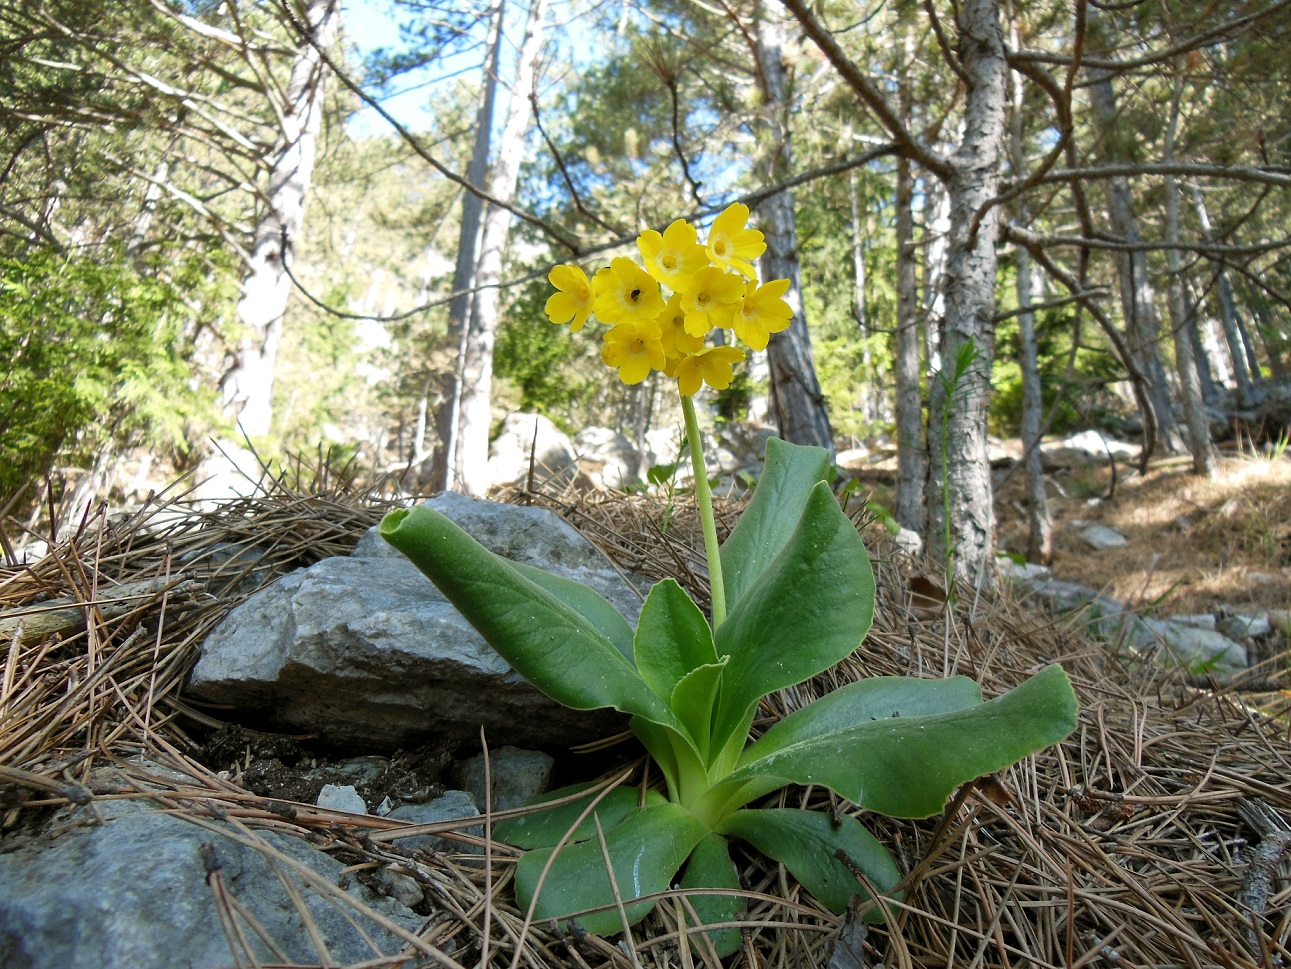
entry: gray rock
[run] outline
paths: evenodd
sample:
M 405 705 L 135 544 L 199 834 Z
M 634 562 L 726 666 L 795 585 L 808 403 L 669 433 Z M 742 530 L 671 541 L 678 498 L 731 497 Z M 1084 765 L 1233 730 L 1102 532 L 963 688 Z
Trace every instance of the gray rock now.
M 1195 673 L 1213 672 L 1222 675 L 1237 673 L 1248 667 L 1248 655 L 1241 645 L 1218 632 L 1163 620 L 1143 619 L 1141 621 L 1164 648 L 1166 659 Z M 1139 640 L 1140 649 L 1150 645 Z
M 916 557 L 921 554 L 923 547 L 923 541 L 918 532 L 902 526 L 893 538 L 895 544 L 911 557 Z
M 1100 524 L 1088 524 L 1080 532 L 1080 538 L 1095 550 L 1103 550 L 1126 546 L 1130 543 L 1126 537 L 1114 529 Z
M 1210 613 L 1194 614 L 1173 615 L 1169 617 L 1169 621 L 1182 625 L 1197 628 L 1212 630 L 1216 629 L 1216 617 Z
M 577 433 L 572 441 L 579 457 L 580 465 L 596 484 L 605 488 L 620 489 L 635 483 L 638 453 L 631 441 L 624 435 L 609 428 L 592 426 L 585 428 Z
M 488 466 L 489 479 L 494 485 L 517 484 L 527 481 L 530 472 L 531 456 L 536 482 L 552 481 L 560 484 L 572 481 L 578 472 L 577 455 L 572 441 L 547 418 L 539 414 L 516 413 L 506 416 L 499 432 L 490 447 Z
M 428 802 L 403 804 L 389 812 L 387 817 L 418 824 L 431 824 L 477 817 L 481 815 L 472 796 L 464 791 L 447 791 L 440 797 Z M 424 834 L 395 839 L 395 843 L 405 851 L 421 850 L 460 853 L 464 852 L 475 853 L 474 847 L 454 840 Z M 483 827 L 478 825 L 462 829 L 462 833 L 483 837 Z
M 360 814 L 365 814 L 367 810 L 367 805 L 354 787 L 350 785 L 344 785 L 324 784 L 316 800 L 316 805 L 324 808 Z
M 547 789 L 553 765 L 553 759 L 545 753 L 508 746 L 489 751 L 489 769 L 492 791 L 491 807 L 493 811 L 502 811 L 528 804 Z M 463 763 L 460 770 L 462 786 L 470 793 L 478 806 L 486 803 L 484 754 L 479 754 Z
M 424 893 L 418 882 L 409 875 L 386 868 L 378 870 L 376 877 L 376 881 L 383 891 L 397 901 L 410 909 L 424 901 Z
M 1274 629 L 1267 613 L 1243 614 L 1222 609 L 1216 628 L 1223 634 L 1234 640 L 1257 638 L 1270 634 Z
M 1017 582 L 1022 582 L 1047 579 L 1051 577 L 1051 570 L 1042 564 L 1025 562 L 1019 563 L 1008 556 L 1000 555 L 996 560 L 1000 575 L 1005 578 Z
M 575 712 L 549 699 L 517 675 L 415 567 L 376 536 L 367 535 L 351 557 L 329 558 L 283 577 L 231 611 L 205 640 L 188 688 L 190 695 L 250 713 L 287 732 L 308 732 L 343 748 L 366 751 L 414 747 L 433 739 L 476 741 L 482 724 L 490 741 L 529 748 L 579 744 L 621 730 L 622 718 L 608 711 Z M 550 511 L 487 502 L 447 493 L 428 502 L 498 554 L 583 582 L 605 596 L 634 625 L 640 609 L 642 593 L 622 578 L 596 548 Z
M 303 918 L 262 852 L 231 839 L 234 828 L 213 821 L 216 832 L 169 814 L 154 805 L 136 801 L 96 802 L 91 807 L 61 814 L 62 824 L 0 856 L 0 964 L 9 969 L 159 969 L 220 967 L 281 960 L 241 921 L 251 956 L 230 949 L 207 870 L 217 871 L 223 890 L 253 917 L 293 963 L 318 964 L 325 956 L 314 949 Z M 398 952 L 402 943 L 370 919 L 307 885 L 283 863 L 277 866 L 292 881 L 335 962 L 343 964 Z M 344 865 L 299 839 L 272 831 L 260 834 L 274 848 L 338 886 Z M 349 895 L 414 932 L 422 920 L 397 903 L 354 885 Z M 362 931 L 375 942 L 377 950 L 363 940 Z M 97 825 L 93 811 L 108 820 Z

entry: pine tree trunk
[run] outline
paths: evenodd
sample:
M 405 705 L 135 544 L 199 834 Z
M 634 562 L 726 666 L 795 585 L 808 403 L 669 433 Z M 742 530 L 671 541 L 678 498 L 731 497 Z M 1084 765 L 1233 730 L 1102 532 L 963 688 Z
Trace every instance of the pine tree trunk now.
M 491 397 L 493 354 L 500 317 L 501 289 L 503 259 L 512 220 L 510 211 L 491 205 L 485 219 L 474 285 L 476 289 L 465 346 L 457 436 L 459 488 L 467 494 L 483 495 L 491 484 L 488 475 L 488 440 L 491 422 Z M 548 0 L 532 0 L 525 36 L 521 46 L 515 82 L 502 135 L 500 150 L 489 181 L 489 195 L 508 204 L 515 194 L 531 112 L 530 96 L 534 88 L 538 63 L 543 47 L 543 32 Z
M 790 328 L 772 335 L 767 351 L 770 374 L 771 406 L 780 437 L 792 443 L 825 447 L 833 458 L 834 444 L 826 403 L 817 378 L 803 303 L 793 196 L 788 190 L 773 195 L 758 207 L 768 248 L 760 260 L 761 279 L 789 279 L 790 287 L 785 298 L 794 312 Z M 787 178 L 792 169 L 789 116 L 788 86 L 782 58 L 786 32 L 782 13 L 760 8 L 757 26 L 757 57 L 766 85 L 765 93 L 771 142 L 763 147 L 761 162 L 768 185 Z
M 311 183 L 324 108 L 323 99 L 325 70 L 318 52 L 331 46 L 337 35 L 340 20 L 341 0 L 310 0 L 304 14 L 312 36 L 299 47 L 289 81 L 281 118 L 282 129 L 275 150 L 265 201 L 266 209 L 257 226 L 236 315 L 245 332 L 220 382 L 223 415 L 239 422 L 244 433 L 253 438 L 267 434 L 272 427 L 272 391 L 285 311 L 292 285 L 286 270 L 293 258 L 296 245 L 303 230 L 306 198 Z
M 1018 246 L 1015 259 L 1017 305 L 1022 312 L 1018 316 L 1023 394 L 1021 421 L 1021 434 L 1028 501 L 1028 534 L 1027 557 L 1029 561 L 1050 564 L 1053 556 L 1052 530 L 1053 524 L 1045 487 L 1041 434 L 1043 419 L 1043 399 L 1039 366 L 1039 353 L 1034 314 L 1030 309 L 1033 300 L 1031 255 L 1028 249 Z M 1019 78 L 1013 75 L 1012 114 L 1010 128 L 1010 152 L 1014 178 L 1021 178 L 1026 170 L 1025 147 L 1023 129 L 1024 93 Z M 1022 196 L 1018 203 L 1017 223 L 1024 228 L 1030 227 L 1030 213 L 1026 198 Z M 1011 43 L 1018 47 L 1015 27 Z
M 1117 261 L 1122 308 L 1126 324 L 1127 343 L 1138 367 L 1147 379 L 1147 392 L 1157 423 L 1159 444 L 1172 454 L 1184 451 L 1184 443 L 1172 406 L 1172 394 L 1159 349 L 1161 331 L 1146 256 L 1142 250 L 1118 252 Z M 1132 245 L 1142 243 L 1143 238 L 1133 209 L 1128 181 L 1121 176 L 1107 180 L 1108 215 L 1112 230 L 1119 240 Z M 1105 138 L 1117 126 L 1117 109 L 1110 73 L 1101 70 L 1091 72 L 1095 82 L 1090 87 L 1091 106 Z M 1118 153 L 1113 149 L 1108 153 L 1114 161 Z
M 1174 176 L 1166 175 L 1164 181 L 1166 205 L 1166 259 L 1169 272 L 1167 302 L 1174 339 L 1176 362 L 1183 401 L 1189 450 L 1192 456 L 1194 473 L 1209 478 L 1216 474 L 1216 454 L 1210 437 L 1191 338 L 1192 322 L 1187 308 L 1179 249 L 1175 248 L 1179 241 L 1179 187 Z M 1164 156 L 1167 164 L 1173 161 L 1183 83 L 1182 75 L 1177 75 L 1164 142 Z
M 923 492 L 927 463 L 921 384 L 921 354 L 913 213 L 914 181 L 911 160 L 901 155 L 897 161 L 897 177 L 895 203 L 897 258 L 896 268 L 897 322 L 893 348 L 896 391 L 896 422 L 898 455 L 896 520 L 904 527 L 922 535 L 924 528 Z M 902 77 L 898 93 L 902 122 L 908 124 L 912 105 L 909 75 Z M 912 46 L 907 35 L 907 52 Z
M 1227 271 L 1220 267 L 1217 283 L 1223 332 L 1229 349 L 1240 407 L 1250 407 L 1252 400 L 1252 382 L 1246 354 L 1246 346 L 1239 331 L 1237 314 Z M 1209 242 L 1213 239 L 1212 225 L 1200 190 L 1194 182 L 1192 186 L 1192 196 L 1195 210 L 1201 226 L 1204 238 Z
M 929 525 L 929 548 L 952 568 L 959 582 L 989 582 L 994 552 L 994 524 L 987 438 L 987 412 L 994 347 L 996 254 L 999 208 L 992 205 L 972 233 L 976 213 L 997 194 L 1001 151 L 1005 132 L 1006 68 L 997 0 L 963 0 L 957 13 L 959 49 L 967 85 L 962 141 L 952 158 L 948 192 L 951 204 L 945 285 L 946 317 L 940 343 L 943 375 L 972 352 L 972 359 L 952 388 L 942 379 L 933 384 L 929 426 L 930 475 L 926 499 Z
M 460 418 L 469 333 L 483 214 L 483 202 L 479 195 L 468 191 L 463 194 L 458 248 L 449 307 L 448 345 L 455 348 L 454 369 L 445 376 L 443 397 L 436 418 L 439 446 L 432 464 L 430 478 L 432 490 L 452 490 L 458 487 L 461 471 L 459 439 Z M 483 71 L 481 101 L 477 116 L 476 138 L 467 171 L 467 183 L 483 190 L 486 184 L 503 35 L 502 27 L 506 0 L 498 0 L 492 9 L 488 41 L 488 59 Z

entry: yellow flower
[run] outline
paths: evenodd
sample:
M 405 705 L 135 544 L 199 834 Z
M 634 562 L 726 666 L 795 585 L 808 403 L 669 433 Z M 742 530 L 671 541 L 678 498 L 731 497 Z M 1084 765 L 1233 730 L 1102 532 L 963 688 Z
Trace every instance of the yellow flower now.
M 665 304 L 657 282 L 643 269 L 627 257 L 615 257 L 610 266 L 597 271 L 591 283 L 594 295 L 592 309 L 596 316 L 607 324 L 614 325 L 627 321 L 653 320 L 663 311 Z
M 663 370 L 666 363 L 658 321 L 649 320 L 627 320 L 606 331 L 601 355 L 604 363 L 619 370 L 620 379 L 626 384 L 632 385 L 642 382 L 652 369 Z
M 756 278 L 756 273 L 750 261 L 760 256 L 767 248 L 761 231 L 745 228 L 750 209 L 742 203 L 732 203 L 714 221 L 710 229 L 707 244 L 707 254 L 712 263 L 721 267 L 734 269 L 750 279 Z
M 690 288 L 682 291 L 681 306 L 684 314 L 685 328 L 689 335 L 702 338 L 714 327 L 730 327 L 732 317 L 744 296 L 744 279 L 738 275 L 726 272 L 715 266 L 707 266 L 697 272 L 692 278 Z
M 709 263 L 705 248 L 699 244 L 697 230 L 685 220 L 679 219 L 671 223 L 662 234 L 655 230 L 647 230 L 638 237 L 637 243 L 648 272 L 655 280 L 675 291 L 682 291 L 687 287 L 690 277 Z
M 684 328 L 684 312 L 681 306 L 681 294 L 674 294 L 669 300 L 664 312 L 658 319 L 661 330 L 661 340 L 666 358 L 672 360 L 704 349 L 703 338 L 690 335 Z
M 727 389 L 733 378 L 732 365 L 745 359 L 744 352 L 732 346 L 716 346 L 688 355 L 670 366 L 671 374 L 677 378 L 679 391 L 682 396 L 692 396 L 705 383 L 717 390 Z
M 743 301 L 733 316 L 732 326 L 737 337 L 751 348 L 760 351 L 766 349 L 771 334 L 789 328 L 793 311 L 783 297 L 790 285 L 789 279 L 773 280 L 759 287 L 756 279 L 747 283 Z
M 559 291 L 550 296 L 545 305 L 545 311 L 551 322 L 558 324 L 569 323 L 572 333 L 581 330 L 592 310 L 593 290 L 586 273 L 580 267 L 565 264 L 554 267 L 549 275 L 549 281 Z

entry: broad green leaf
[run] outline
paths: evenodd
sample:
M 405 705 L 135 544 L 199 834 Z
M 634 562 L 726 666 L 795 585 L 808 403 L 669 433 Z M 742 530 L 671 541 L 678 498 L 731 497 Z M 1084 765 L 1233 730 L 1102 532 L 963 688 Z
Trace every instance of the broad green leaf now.
M 691 856 L 679 885 L 681 889 L 703 888 L 739 891 L 742 887 L 738 872 L 730 856 L 729 846 L 725 838 L 717 834 L 707 834 L 695 849 Z M 708 925 L 734 921 L 747 911 L 747 899 L 740 895 L 690 895 L 688 900 L 701 924 Z M 741 934 L 737 928 L 713 929 L 704 934 L 712 943 L 719 957 L 729 956 L 740 947 Z M 692 942 L 699 951 L 698 939 L 692 937 Z
M 793 809 L 766 809 L 736 811 L 721 826 L 721 833 L 744 840 L 766 855 L 784 864 L 802 886 L 828 908 L 837 913 L 845 912 L 852 894 L 869 899 L 870 894 L 847 866 L 836 857 L 840 849 L 881 894 L 889 893 L 902 877 L 896 863 L 883 845 L 853 817 L 846 815 L 835 817 L 818 812 Z
M 748 506 L 722 546 L 721 557 L 728 610 L 734 608 L 788 541 L 796 527 L 807 499 L 816 483 L 828 480 L 829 456 L 824 448 L 790 444 L 777 438 L 768 438 L 766 445 L 764 469 Z
M 731 656 L 724 678 L 719 720 L 714 732 L 714 744 L 720 746 L 747 730 L 759 698 L 771 692 L 801 682 L 839 662 L 859 645 L 873 621 L 874 582 L 869 560 L 857 531 L 838 505 L 827 484 L 819 483 L 813 488 L 793 535 L 716 632 L 717 653 Z
M 439 589 L 487 641 L 523 677 L 558 702 L 574 709 L 585 710 L 608 707 L 668 724 L 677 723 L 665 703 L 653 694 L 614 643 L 577 611 L 517 571 L 511 564 L 483 547 L 449 519 L 422 504 L 411 510 L 392 511 L 382 521 L 379 532 L 393 546 L 405 554 Z
M 958 786 L 1005 767 L 1068 736 L 1076 727 L 1077 702 L 1065 672 L 1054 664 L 996 699 L 945 713 L 920 716 L 895 716 L 843 725 L 842 702 L 836 710 L 838 730 L 815 732 L 810 714 L 791 724 L 798 712 L 785 719 L 783 731 L 774 730 L 749 747 L 729 781 L 747 780 L 770 790 L 787 783 L 824 785 L 858 805 L 889 816 L 919 818 L 938 813 Z
M 498 823 L 494 828 L 495 837 L 519 848 L 547 848 L 559 843 L 599 791 L 591 791 L 581 798 L 549 809 Z M 603 830 L 607 831 L 617 826 L 628 815 L 642 806 L 641 792 L 635 787 L 619 787 L 607 792 L 592 811 L 599 816 Z M 576 842 L 595 837 L 595 824 L 592 813 L 588 815 L 567 841 Z M 559 800 L 585 790 L 589 785 L 576 785 L 556 790 L 543 796 L 542 801 Z M 663 797 L 656 792 L 646 792 L 645 807 L 664 802 Z
M 725 658 L 720 662 L 698 667 L 683 677 L 674 690 L 669 702 L 673 712 L 686 727 L 694 741 L 701 757 L 708 765 L 713 716 L 722 681 L 723 672 L 727 662 Z
M 708 832 L 704 825 L 681 806 L 667 803 L 632 812 L 616 827 L 604 833 L 620 899 L 625 903 L 629 925 L 641 920 L 655 905 L 654 901 L 632 904 L 636 899 L 667 890 L 673 878 L 692 851 Z M 562 847 L 541 886 L 534 917 L 539 921 L 575 917 L 584 928 L 598 934 L 612 934 L 623 928 L 604 861 L 600 840 L 596 836 L 587 841 Z M 517 897 L 521 909 L 526 911 L 538 890 L 542 871 L 553 850 L 549 848 L 527 852 L 518 862 L 515 875 Z M 584 914 L 587 909 L 609 906 L 603 910 Z
M 642 609 L 633 645 L 636 667 L 641 677 L 662 700 L 670 700 L 677 685 L 691 671 L 717 661 L 712 632 L 702 612 L 675 580 L 669 578 L 656 583 L 651 589 Z
M 757 741 L 745 749 L 740 759 L 739 766 L 770 756 L 773 752 L 834 734 L 860 724 L 892 718 L 908 718 L 947 713 L 979 705 L 983 702 L 980 689 L 973 679 L 961 676 L 943 679 L 891 676 L 877 676 L 848 684 L 795 711 L 775 724 Z
M 633 652 L 633 629 L 612 604 L 593 589 L 581 583 L 523 563 L 507 561 L 521 574 L 572 608 L 586 619 L 612 643 L 631 663 Z

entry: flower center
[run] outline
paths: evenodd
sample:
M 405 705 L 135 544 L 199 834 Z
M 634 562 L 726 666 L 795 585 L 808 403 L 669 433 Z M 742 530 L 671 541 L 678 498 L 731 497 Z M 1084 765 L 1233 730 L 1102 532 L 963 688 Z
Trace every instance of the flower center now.
M 638 302 L 640 296 L 642 292 L 640 288 L 636 288 L 631 291 L 629 295 L 629 299 L 634 303 Z
M 701 307 L 706 307 L 710 300 L 710 294 L 706 292 L 701 292 L 696 295 L 695 300 L 696 304 Z
M 713 243 L 713 249 L 716 255 L 720 257 L 726 255 L 726 249 L 727 251 L 726 243 L 722 240 L 718 240 Z
M 675 270 L 677 266 L 677 261 L 675 257 L 671 255 L 665 255 L 661 260 L 661 264 L 663 268 L 669 271 Z

